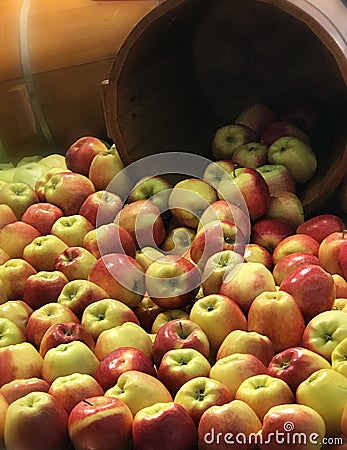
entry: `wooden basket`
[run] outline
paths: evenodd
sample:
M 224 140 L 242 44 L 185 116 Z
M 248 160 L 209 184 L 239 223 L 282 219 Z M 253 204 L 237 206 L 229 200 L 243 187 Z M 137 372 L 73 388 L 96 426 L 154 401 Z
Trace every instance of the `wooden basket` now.
M 0 144 L 13 159 L 18 160 L 22 155 L 40 154 L 52 151 L 65 152 L 75 139 L 87 134 L 106 138 L 106 132 L 99 83 L 108 76 L 115 54 L 126 36 L 140 19 L 158 4 L 158 0 L 116 1 L 69 0 L 9 0 L 0 3 L 0 100 Z
M 213 133 L 218 126 L 232 122 L 242 109 L 255 102 L 264 102 L 278 111 L 292 102 L 307 99 L 318 104 L 324 119 L 313 146 L 318 156 L 318 170 L 314 178 L 302 188 L 300 195 L 307 214 L 323 204 L 339 184 L 347 170 L 347 8 L 338 0 L 167 0 L 144 17 L 128 36 L 114 60 L 109 79 L 104 85 L 104 107 L 108 133 L 116 144 L 124 162 L 128 164 L 145 156 L 160 152 L 185 151 L 211 157 L 211 141 Z

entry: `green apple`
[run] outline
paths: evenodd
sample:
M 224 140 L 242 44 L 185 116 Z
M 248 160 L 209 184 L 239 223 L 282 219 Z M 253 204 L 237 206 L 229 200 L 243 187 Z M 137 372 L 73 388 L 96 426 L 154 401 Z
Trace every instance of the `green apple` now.
M 66 344 L 61 344 L 47 351 L 43 360 L 42 373 L 42 378 L 51 384 L 56 379 L 63 376 L 70 375 L 77 372 L 92 375 L 93 377 L 99 364 L 99 360 L 88 346 L 84 343 L 80 341 L 73 341 Z
M 152 358 L 152 342 L 149 336 L 138 324 L 131 322 L 125 322 L 124 324 L 113 327 L 102 332 L 97 339 L 95 349 L 95 355 L 101 360 L 110 352 L 120 347 L 131 346 L 142 350 L 148 357 Z
M 296 399 L 297 403 L 311 407 L 321 415 L 325 422 L 328 436 L 338 436 L 341 432 L 341 426 L 340 426 L 343 410 L 347 402 L 347 378 L 342 374 L 333 369 L 322 369 L 315 372 L 299 385 L 296 391 Z
M 135 370 L 130 370 L 121 374 L 118 379 L 116 385 L 106 391 L 104 395 L 108 396 L 118 398 L 126 403 L 130 409 L 133 415 L 142 409 L 160 402 L 172 402 L 172 396 L 163 383 L 156 378 L 146 373 Z
M 212 142 L 212 152 L 215 160 L 222 159 L 232 160 L 235 149 L 241 145 L 254 140 L 254 134 L 252 130 L 247 126 L 243 124 L 238 124 L 234 123 L 222 126 L 216 130 Z
M 94 339 L 96 341 L 101 333 L 106 330 L 123 324 L 126 322 L 130 322 L 139 323 L 135 314 L 132 309 L 119 300 L 109 298 L 105 298 L 94 302 L 89 305 L 84 309 L 81 320 L 81 324 L 87 329 Z
M 287 404 L 295 402 L 294 394 L 286 382 L 278 378 L 273 377 L 267 374 L 263 374 L 250 377 L 242 382 L 236 392 L 235 399 L 241 400 L 248 404 L 252 408 L 262 422 L 266 413 L 274 406 L 282 404 Z
M 38 202 L 38 198 L 33 188 L 26 183 L 20 182 L 9 182 L 0 189 L 0 204 L 7 204 L 13 211 L 19 220 L 23 214 L 28 207 L 33 204 Z
M 275 141 L 268 149 L 268 159 L 270 164 L 281 164 L 286 166 L 289 170 L 298 184 L 304 184 L 310 180 L 316 172 L 317 166 L 317 158 L 315 153 L 312 148 L 297 138 L 286 136 L 287 137 L 282 137 Z
M 24 248 L 23 253 L 23 258 L 31 264 L 38 271 L 51 271 L 55 270 L 55 263 L 56 257 L 62 253 L 68 246 L 65 242 L 58 237 L 52 234 L 49 234 L 44 236 L 40 236 L 36 238 L 29 244 Z
M 23 331 L 16 324 L 10 320 L 6 318 L 0 317 L 0 347 L 5 347 L 9 345 L 18 344 L 26 341 L 25 335 Z
M 6 183 L 11 182 L 12 182 L 14 174 L 16 169 L 13 163 L 11 162 L 7 162 L 9 163 L 0 163 L 0 179 L 1 181 L 5 181 Z
M 204 331 L 208 338 L 213 354 L 215 354 L 223 341 L 230 332 L 237 329 L 242 330 L 247 330 L 247 323 L 246 318 L 240 307 L 230 298 L 219 294 L 212 294 L 201 298 L 194 303 L 190 312 L 189 318 L 195 323 Z M 216 323 L 218 323 L 218 327 L 216 327 Z
M 17 162 L 16 167 L 20 167 L 27 164 L 38 163 L 42 157 L 43 156 L 37 155 L 32 155 L 30 156 L 25 156 L 23 157 Z
M 347 376 L 347 337 L 346 337 L 335 347 L 331 354 L 331 360 L 332 368 L 346 376 Z
M 249 142 L 249 143 L 241 145 L 235 149 L 232 157 L 233 161 L 243 167 L 249 167 L 255 169 L 266 164 L 267 162 L 267 156 L 268 150 L 266 146 L 258 142 Z
M 83 247 L 83 240 L 86 234 L 95 228 L 83 215 L 77 214 L 68 216 L 63 216 L 57 219 L 53 224 L 50 233 L 58 237 L 63 241 L 70 247 Z
M 198 424 L 203 413 L 211 407 L 217 405 L 222 405 L 230 402 L 233 398 L 232 394 L 224 384 L 217 380 L 210 378 L 212 377 L 199 376 L 185 382 L 177 392 L 174 398 L 175 403 L 182 405 L 190 414 L 196 424 Z
M 21 182 L 26 183 L 34 189 L 37 181 L 40 178 L 50 169 L 43 165 L 38 162 L 27 163 L 16 167 L 13 178 L 13 182 Z

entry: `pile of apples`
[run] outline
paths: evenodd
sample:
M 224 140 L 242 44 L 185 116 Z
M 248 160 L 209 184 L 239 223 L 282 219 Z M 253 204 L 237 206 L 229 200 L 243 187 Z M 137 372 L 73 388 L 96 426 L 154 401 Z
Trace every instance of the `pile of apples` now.
M 99 139 L 87 136 L 75 141 L 64 155 L 34 156 L 0 166 L 0 431 L 1 445 L 8 450 L 121 450 L 294 449 L 346 448 L 347 425 L 347 233 L 341 216 L 328 213 L 306 218 L 296 189 L 311 180 L 317 168 L 317 158 L 311 146 L 311 134 L 317 126 L 316 115 L 293 107 L 278 116 L 266 106 L 259 104 L 248 107 L 230 124 L 217 129 L 212 144 L 214 161 L 209 161 L 201 178 L 188 177 L 173 183 L 163 175 L 144 177 L 136 181 L 121 178 L 124 168 L 115 146 L 108 147 Z M 122 181 L 116 190 L 112 183 L 116 176 Z

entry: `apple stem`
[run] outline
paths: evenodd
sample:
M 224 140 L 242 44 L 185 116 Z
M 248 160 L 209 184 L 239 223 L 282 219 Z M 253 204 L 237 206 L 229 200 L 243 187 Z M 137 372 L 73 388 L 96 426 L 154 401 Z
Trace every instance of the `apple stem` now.
M 90 406 L 94 406 L 92 403 L 85 399 L 81 400 L 88 405 Z

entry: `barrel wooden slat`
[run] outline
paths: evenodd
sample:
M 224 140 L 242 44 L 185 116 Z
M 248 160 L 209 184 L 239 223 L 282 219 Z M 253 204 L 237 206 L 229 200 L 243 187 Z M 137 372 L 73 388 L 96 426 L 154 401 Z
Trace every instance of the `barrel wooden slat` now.
M 0 57 L 1 61 L 0 74 L 0 139 L 6 151 L 16 159 L 22 154 L 42 153 L 46 151 L 47 144 L 39 127 L 36 135 L 27 136 L 27 127 L 23 127 L 23 116 L 18 124 L 18 119 L 10 92 L 27 82 L 26 75 L 32 77 L 34 88 L 34 94 L 50 129 L 59 150 L 65 151 L 75 138 L 85 134 L 94 134 L 101 137 L 107 137 L 100 92 L 100 82 L 108 77 L 114 56 L 127 35 L 141 18 L 158 4 L 157 0 L 118 1 L 66 0 L 31 0 L 29 7 L 27 21 L 27 29 L 20 28 L 20 18 L 24 0 L 12 0 L 0 3 Z M 23 40 L 24 46 L 22 53 L 27 51 L 30 73 L 24 74 L 22 68 L 20 45 L 20 37 L 25 38 L 26 33 L 28 38 Z

